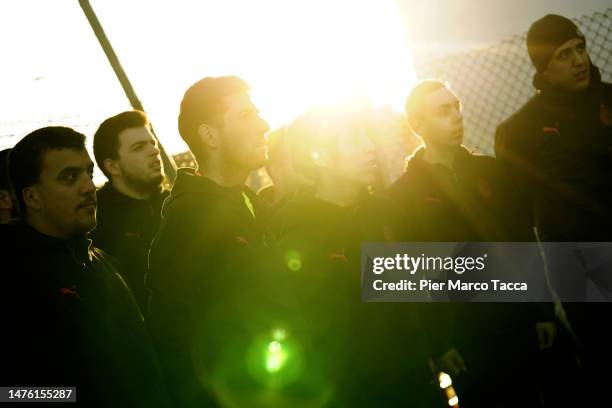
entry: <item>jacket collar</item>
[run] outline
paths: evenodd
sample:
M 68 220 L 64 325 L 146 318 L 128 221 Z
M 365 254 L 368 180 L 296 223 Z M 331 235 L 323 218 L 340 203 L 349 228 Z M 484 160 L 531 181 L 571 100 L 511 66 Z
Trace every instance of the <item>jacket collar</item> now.
M 74 261 L 78 263 L 90 262 L 92 258 L 91 250 L 92 241 L 85 235 L 80 235 L 70 239 L 61 239 L 44 234 L 36 230 L 26 223 L 22 222 L 16 224 L 16 228 L 21 231 L 28 246 L 33 246 L 36 248 L 43 248 L 58 253 L 62 251 L 68 251 L 72 256 Z
M 441 164 L 437 163 L 434 164 L 426 162 L 424 159 L 424 155 L 427 148 L 423 146 L 416 150 L 409 159 L 407 163 L 406 170 L 415 166 L 419 168 L 434 170 L 436 169 L 441 171 L 444 170 L 449 171 L 453 171 L 467 159 L 473 155 L 465 146 L 461 145 L 457 150 L 454 159 L 452 168 L 449 168 Z
M 98 198 L 106 202 L 119 203 L 139 203 L 152 200 L 160 199 L 164 195 L 164 191 L 162 188 L 158 193 L 151 195 L 150 198 L 142 200 L 135 199 L 124 194 L 119 191 L 114 187 L 110 181 L 105 183 L 103 187 L 98 190 L 97 194 Z
M 177 175 L 170 196 L 165 200 L 162 212 L 176 200 L 187 195 L 194 194 L 204 195 L 218 199 L 232 200 L 244 202 L 243 193 L 248 195 L 251 200 L 257 195 L 246 186 L 225 187 L 218 184 L 206 177 L 197 174 L 193 169 L 187 168 L 182 168 L 177 170 Z
M 178 194 L 193 192 L 194 193 L 203 193 L 217 195 L 239 194 L 243 192 L 244 186 L 225 187 L 218 184 L 212 180 L 204 176 L 197 174 L 193 169 L 185 168 L 178 169 L 177 175 L 171 194 L 172 197 Z

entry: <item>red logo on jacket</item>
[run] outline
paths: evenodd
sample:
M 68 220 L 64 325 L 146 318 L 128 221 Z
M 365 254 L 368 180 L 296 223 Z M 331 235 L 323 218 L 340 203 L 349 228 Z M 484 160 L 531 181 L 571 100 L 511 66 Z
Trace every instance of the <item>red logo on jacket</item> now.
M 63 287 L 64 288 L 60 288 L 59 291 L 60 295 L 65 296 L 70 296 L 74 297 L 79 300 L 81 300 L 81 298 L 77 291 L 75 290 L 76 289 Z

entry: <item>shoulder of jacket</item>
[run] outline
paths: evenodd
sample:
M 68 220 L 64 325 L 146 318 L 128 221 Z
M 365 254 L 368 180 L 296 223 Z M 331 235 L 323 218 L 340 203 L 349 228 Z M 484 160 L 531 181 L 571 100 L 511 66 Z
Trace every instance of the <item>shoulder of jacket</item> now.
M 512 130 L 516 128 L 525 126 L 529 124 L 533 121 L 534 116 L 538 114 L 538 99 L 537 94 L 522 106 L 522 107 L 509 117 L 504 120 L 498 127 L 498 131 L 505 131 Z

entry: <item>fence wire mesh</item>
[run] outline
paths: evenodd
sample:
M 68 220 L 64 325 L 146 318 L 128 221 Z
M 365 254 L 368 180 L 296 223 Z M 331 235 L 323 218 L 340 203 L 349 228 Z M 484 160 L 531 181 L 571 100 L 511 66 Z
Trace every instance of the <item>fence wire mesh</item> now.
M 485 49 L 472 51 L 454 55 L 443 59 L 433 61 L 422 66 L 418 73 L 420 78 L 439 78 L 449 83 L 462 101 L 464 110 L 465 145 L 485 154 L 494 154 L 494 133 L 498 125 L 522 106 L 534 93 L 532 79 L 535 72 L 527 53 L 526 32 L 521 35 L 517 35 Z M 602 81 L 612 82 L 612 7 L 605 11 L 583 16 L 574 20 L 587 39 L 587 46 L 592 62 L 601 69 Z

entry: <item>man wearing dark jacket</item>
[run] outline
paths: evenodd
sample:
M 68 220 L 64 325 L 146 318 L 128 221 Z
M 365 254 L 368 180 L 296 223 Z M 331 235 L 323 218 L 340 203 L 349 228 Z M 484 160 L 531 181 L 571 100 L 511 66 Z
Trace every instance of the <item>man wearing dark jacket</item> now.
M 367 188 L 376 182 L 375 148 L 368 136 L 362 113 L 349 111 L 339 113 L 317 112 L 302 116 L 291 125 L 290 129 L 302 143 L 295 168 L 314 182 L 314 191 L 304 191 L 289 201 L 279 212 L 281 227 L 280 242 L 288 276 L 304 317 L 305 325 L 302 335 L 307 372 L 307 378 L 317 378 L 319 382 L 311 396 L 327 397 L 327 406 L 368 407 L 382 405 L 390 407 L 410 406 L 417 407 L 434 406 L 437 386 L 431 381 L 433 376 L 429 368 L 424 334 L 414 307 L 409 303 L 361 302 L 361 246 L 363 242 L 390 241 L 396 238 L 393 231 L 398 225 L 390 210 L 392 206 L 385 199 L 368 194 Z
M 145 311 L 149 297 L 144 285 L 149 247 L 161 220 L 161 205 L 169 193 L 162 188 L 164 174 L 157 141 L 151 133 L 146 115 L 140 111 L 126 111 L 105 120 L 94 134 L 94 153 L 98 166 L 109 180 L 98 192 L 97 228 L 92 232 L 92 239 L 95 245 L 120 261 L 123 267 L 124 277 L 143 312 Z
M 285 308 L 278 305 L 279 296 L 270 292 L 281 288 L 278 281 L 270 282 L 267 277 L 272 266 L 261 267 L 261 260 L 269 260 L 264 228 L 265 213 L 257 196 L 244 185 L 249 173 L 265 164 L 265 133 L 270 129 L 250 100 L 246 83 L 235 77 L 208 78 L 196 82 L 184 95 L 178 120 L 179 132 L 194 154 L 199 168 L 195 172 L 181 168 L 169 197 L 164 204 L 161 224 L 150 251 L 147 284 L 152 290 L 149 322 L 167 374 L 173 396 L 181 407 L 214 405 L 258 406 L 256 395 L 265 388 L 259 378 L 244 364 L 248 360 L 250 344 L 275 329 Z
M 527 35 L 527 51 L 536 70 L 533 82 L 537 92 L 522 108 L 498 127 L 495 142 L 496 156 L 520 179 L 522 187 L 516 191 L 521 194 L 542 241 L 563 241 L 576 242 L 611 241 L 612 167 L 612 85 L 601 81 L 599 70 L 590 60 L 585 37 L 571 20 L 558 15 L 547 15 L 532 24 Z M 605 318 L 610 310 L 607 304 L 566 303 L 565 307 L 568 319 L 583 347 L 585 365 L 593 377 L 586 382 L 594 386 L 589 395 L 605 397 L 600 391 L 610 379 L 609 332 Z M 610 265 L 596 261 L 597 268 L 590 268 L 591 261 L 577 243 L 574 257 L 568 259 L 549 253 L 547 259 L 551 283 L 562 299 L 581 302 L 588 298 L 600 300 L 610 293 Z M 571 262 L 577 265 L 576 274 L 556 273 Z
M 599 71 L 590 60 L 583 35 L 571 20 L 555 15 L 548 15 L 532 24 L 527 36 L 527 46 L 530 57 L 537 71 L 533 82 L 537 92 L 520 110 L 499 126 L 496 135 L 496 156 L 527 184 L 527 198 L 534 201 L 534 221 L 541 239 L 547 241 L 610 241 L 611 214 L 609 210 L 611 191 L 612 126 L 609 120 L 612 97 L 612 84 L 602 83 Z
M 405 210 L 408 227 L 403 239 L 415 242 L 480 242 L 533 241 L 528 222 L 516 209 L 511 182 L 494 158 L 473 154 L 462 146 L 463 134 L 463 120 L 461 102 L 443 81 L 425 80 L 416 85 L 407 99 L 406 108 L 409 123 L 415 133 L 423 139 L 425 146 L 414 153 L 407 164 L 405 173 L 389 188 L 389 196 Z M 543 334 L 554 334 L 553 323 L 536 324 L 538 318 L 551 318 L 552 312 L 532 315 L 540 308 L 519 307 L 511 304 L 454 303 L 422 305 L 421 313 L 433 343 L 432 347 L 440 369 L 459 376 L 459 398 L 467 406 L 537 406 L 538 392 L 535 380 L 531 376 L 537 355 L 536 327 Z M 511 394 L 496 391 L 502 385 L 513 390 Z M 543 279 L 543 275 L 536 277 L 522 276 L 516 280 Z M 507 343 L 507 337 L 511 334 L 515 340 Z M 492 367 L 497 367 L 495 375 L 491 375 Z M 520 272 L 520 262 L 515 271 Z
M 7 260 L 11 266 L 3 270 L 4 288 L 0 310 L 7 329 L 4 334 L 3 359 L 0 382 L 6 386 L 76 386 L 76 400 L 81 406 L 94 407 L 141 406 L 168 407 L 169 403 L 156 357 L 141 314 L 129 290 L 109 257 L 93 246 L 85 234 L 96 225 L 96 194 L 92 180 L 93 164 L 85 148 L 83 135 L 65 127 L 49 127 L 40 129 L 24 137 L 11 151 L 9 173 L 21 210 L 23 223 L 3 226 L 3 262 Z

